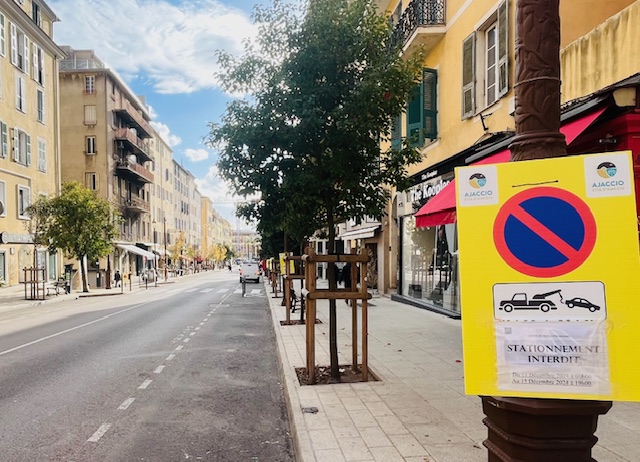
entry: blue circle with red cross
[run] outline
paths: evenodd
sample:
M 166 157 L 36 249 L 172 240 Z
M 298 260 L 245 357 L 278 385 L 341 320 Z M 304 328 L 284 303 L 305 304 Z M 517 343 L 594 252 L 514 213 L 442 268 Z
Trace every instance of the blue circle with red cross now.
M 595 219 L 588 205 L 580 198 L 574 194 L 562 189 L 549 187 L 536 187 L 516 194 L 503 204 L 495 219 L 493 232 L 496 249 L 505 262 L 516 271 L 531 276 L 545 278 L 564 275 L 578 268 L 590 255 L 595 245 L 597 232 Z

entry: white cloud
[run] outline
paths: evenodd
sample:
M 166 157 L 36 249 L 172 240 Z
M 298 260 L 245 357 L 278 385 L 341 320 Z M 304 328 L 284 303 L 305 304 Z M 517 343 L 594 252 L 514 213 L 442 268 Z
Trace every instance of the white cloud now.
M 176 135 L 171 134 L 170 128 L 165 124 L 160 122 L 152 121 L 151 120 L 150 124 L 156 131 L 165 142 L 172 148 L 180 144 L 182 141 L 180 137 Z
M 184 152 L 187 157 L 193 162 L 197 162 L 202 161 L 208 159 L 209 155 L 208 151 L 204 149 L 193 149 L 189 148 L 184 150 Z
M 242 40 L 255 35 L 254 26 L 246 14 L 237 9 L 224 5 L 218 0 L 175 0 L 173 4 L 166 0 L 50 0 L 49 4 L 61 20 L 55 27 L 55 37 L 56 43 L 78 49 L 94 49 L 97 55 L 128 79 L 144 75 L 156 92 L 169 94 L 186 93 L 218 87 L 213 75 L 218 70 L 216 51 L 222 49 L 238 55 L 242 50 Z

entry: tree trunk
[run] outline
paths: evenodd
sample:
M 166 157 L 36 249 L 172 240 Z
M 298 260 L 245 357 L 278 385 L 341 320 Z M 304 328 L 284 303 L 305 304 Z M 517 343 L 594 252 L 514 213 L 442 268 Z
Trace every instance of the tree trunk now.
M 85 265 L 85 258 L 83 255 L 79 260 L 81 276 L 83 291 L 84 292 L 89 292 L 87 281 L 87 277 Z
M 336 300 L 329 300 L 330 330 L 330 336 L 329 340 L 330 346 L 330 363 L 331 377 L 339 381 L 340 376 L 338 360 L 337 337 L 337 321 Z M 335 233 L 334 218 L 332 214 L 328 214 L 327 220 L 328 228 L 328 233 L 327 254 L 335 254 Z M 327 270 L 327 275 L 330 292 L 336 291 L 335 264 L 329 262 Z M 313 322 L 316 320 L 311 320 L 307 319 L 307 322 Z

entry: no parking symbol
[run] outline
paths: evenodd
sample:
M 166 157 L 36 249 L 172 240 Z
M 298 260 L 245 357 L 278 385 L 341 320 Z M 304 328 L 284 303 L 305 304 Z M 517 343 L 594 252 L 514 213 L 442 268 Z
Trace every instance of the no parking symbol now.
M 494 221 L 493 234 L 495 246 L 499 254 L 510 267 L 523 274 L 540 278 L 548 278 L 564 275 L 578 268 L 590 255 L 595 245 L 597 233 L 596 222 L 588 205 L 580 198 L 574 194 L 562 189 L 550 187 L 535 187 L 514 195 L 502 205 Z

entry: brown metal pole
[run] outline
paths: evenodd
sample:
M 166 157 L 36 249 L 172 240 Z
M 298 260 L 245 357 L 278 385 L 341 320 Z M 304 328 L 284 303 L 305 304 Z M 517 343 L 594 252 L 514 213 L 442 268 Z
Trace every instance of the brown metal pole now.
M 560 131 L 560 31 L 559 0 L 516 0 L 516 37 L 515 41 L 516 81 L 514 86 L 516 135 L 510 147 L 512 161 L 528 160 L 566 156 L 566 143 L 564 135 Z M 536 461 L 555 462 L 592 462 L 591 452 L 598 439 L 594 435 L 599 415 L 604 414 L 611 408 L 612 403 L 608 401 L 591 401 L 548 399 L 482 397 L 482 404 L 486 417 L 483 421 L 488 428 L 488 437 L 483 444 L 489 449 L 488 462 L 532 462 Z

